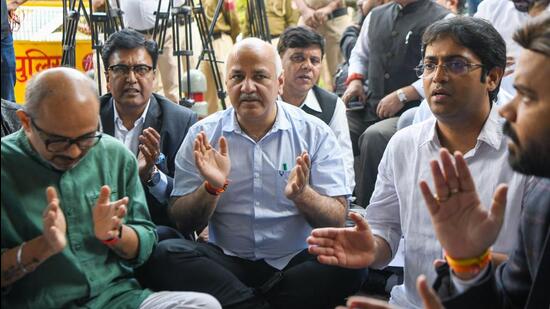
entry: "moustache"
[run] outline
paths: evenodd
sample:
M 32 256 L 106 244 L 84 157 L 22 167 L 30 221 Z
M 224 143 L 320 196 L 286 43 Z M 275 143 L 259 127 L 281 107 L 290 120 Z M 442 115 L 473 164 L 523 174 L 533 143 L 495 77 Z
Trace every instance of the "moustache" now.
M 519 139 L 516 132 L 512 127 L 509 121 L 506 121 L 503 125 L 503 133 L 509 137 L 514 143 L 518 145 L 520 144 Z
M 261 100 L 259 96 L 258 95 L 253 93 L 251 94 L 244 94 L 244 93 L 239 96 L 239 101 L 259 101 Z

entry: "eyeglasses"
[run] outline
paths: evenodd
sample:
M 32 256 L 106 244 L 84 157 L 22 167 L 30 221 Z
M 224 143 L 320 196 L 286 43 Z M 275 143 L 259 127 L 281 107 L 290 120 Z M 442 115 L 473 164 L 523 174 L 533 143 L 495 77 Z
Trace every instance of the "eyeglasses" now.
M 294 54 L 289 57 L 289 58 L 293 63 L 300 64 L 307 61 L 308 58 L 305 55 L 301 54 Z M 321 64 L 321 59 L 317 57 L 313 56 L 309 57 L 309 59 L 313 66 L 317 66 Z
M 132 66 L 121 64 L 117 64 L 109 67 L 108 70 L 112 72 L 114 76 L 128 76 L 130 72 L 131 71 L 132 71 L 139 77 L 143 77 L 147 75 L 148 73 L 152 71 L 153 67 L 145 64 L 132 65 Z
M 34 128 L 39 132 L 40 139 L 44 142 L 47 150 L 51 152 L 61 152 L 65 151 L 70 148 L 72 144 L 76 144 L 82 151 L 88 150 L 97 144 L 100 140 L 102 136 L 101 132 L 88 133 L 79 137 L 73 139 L 64 137 L 57 136 L 53 134 L 49 133 L 38 127 L 34 121 L 30 118 L 31 123 Z
M 416 73 L 419 78 L 432 78 L 438 67 L 441 66 L 445 69 L 445 72 L 450 73 L 454 75 L 463 75 L 468 73 L 473 70 L 484 66 L 481 64 L 469 63 L 465 61 L 455 59 L 447 61 L 442 64 L 429 63 L 425 63 L 415 68 Z

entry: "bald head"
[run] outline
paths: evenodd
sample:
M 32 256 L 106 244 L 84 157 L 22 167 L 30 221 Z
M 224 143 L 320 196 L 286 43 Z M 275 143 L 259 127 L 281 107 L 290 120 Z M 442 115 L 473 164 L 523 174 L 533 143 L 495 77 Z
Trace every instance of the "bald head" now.
M 278 78 L 282 72 L 282 63 L 279 55 L 277 51 L 275 46 L 258 38 L 250 37 L 242 40 L 235 44 L 232 50 L 228 56 L 226 66 L 226 71 L 229 71 L 231 66 L 238 57 L 239 53 L 244 52 L 252 52 L 258 55 L 269 55 L 268 59 L 272 59 L 272 62 L 275 68 L 275 74 Z
M 45 160 L 49 162 L 55 169 L 62 171 L 68 170 L 76 166 L 92 147 L 80 146 L 85 141 L 92 143 L 100 141 L 97 133 L 99 122 L 99 102 L 93 81 L 81 72 L 68 68 L 53 68 L 41 72 L 34 76 L 28 84 L 26 91 L 26 103 L 23 110 L 19 110 L 17 113 L 27 137 L 34 150 Z
M 32 117 L 41 117 L 44 113 L 55 112 L 70 112 L 88 107 L 97 110 L 99 102 L 95 85 L 91 79 L 81 72 L 71 68 L 61 67 L 49 69 L 41 72 L 34 76 L 27 84 L 25 95 L 25 111 Z M 96 106 L 85 106 L 87 105 L 98 105 Z

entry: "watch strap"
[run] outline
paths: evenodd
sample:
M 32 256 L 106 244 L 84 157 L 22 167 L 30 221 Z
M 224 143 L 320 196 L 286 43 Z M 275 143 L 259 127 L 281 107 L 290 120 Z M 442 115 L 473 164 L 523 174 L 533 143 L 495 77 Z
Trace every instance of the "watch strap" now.
M 398 89 L 396 92 L 398 98 L 400 102 L 404 104 L 404 103 L 408 102 L 407 96 L 406 95 L 402 89 Z

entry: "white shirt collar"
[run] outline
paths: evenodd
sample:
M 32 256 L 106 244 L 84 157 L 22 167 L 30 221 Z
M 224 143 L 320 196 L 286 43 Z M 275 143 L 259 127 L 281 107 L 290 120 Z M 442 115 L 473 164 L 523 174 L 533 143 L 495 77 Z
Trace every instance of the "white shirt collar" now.
M 121 129 L 120 126 L 121 126 L 125 128 L 123 124 L 122 120 L 117 110 L 117 104 L 115 100 L 113 98 L 114 117 L 114 121 L 116 126 L 119 126 L 119 129 Z M 148 110 L 150 103 L 150 99 L 149 99 L 145 108 L 143 112 L 139 118 L 134 122 L 134 127 L 143 123 L 144 123 Z
M 318 101 L 312 87 L 308 92 L 304 100 L 300 106 L 299 105 L 300 110 L 304 106 L 306 106 L 315 111 L 321 113 L 322 111 L 321 107 Z M 283 101 L 283 99 L 279 94 L 278 99 L 279 101 Z
M 307 95 L 302 104 L 300 107 L 301 109 L 304 105 L 317 112 L 322 113 L 322 110 L 320 105 L 318 101 L 312 88 L 308 91 Z
M 499 116 L 498 111 L 498 107 L 493 103 L 490 113 L 481 130 L 477 138 L 478 142 L 482 142 L 486 144 L 496 150 L 498 150 L 502 141 L 502 137 L 503 133 L 502 131 L 503 119 Z M 423 128 L 428 128 L 426 134 L 421 134 L 421 140 L 418 147 L 422 147 L 425 144 L 431 142 L 435 143 L 436 146 L 441 147 L 436 128 L 436 117 L 432 117 L 425 122 L 430 124 Z

